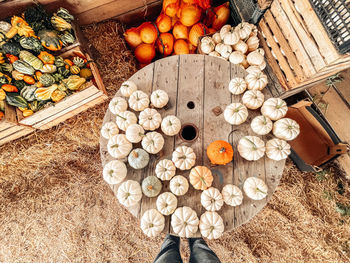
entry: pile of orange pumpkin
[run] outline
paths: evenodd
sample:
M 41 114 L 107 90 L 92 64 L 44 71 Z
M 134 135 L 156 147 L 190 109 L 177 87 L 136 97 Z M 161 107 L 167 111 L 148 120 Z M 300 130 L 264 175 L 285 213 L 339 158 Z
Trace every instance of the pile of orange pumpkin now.
M 127 30 L 124 34 L 125 40 L 133 50 L 137 60 L 143 65 L 149 64 L 155 57 L 157 52 L 164 57 L 171 55 L 188 54 L 196 52 L 199 37 L 204 35 L 213 33 L 219 30 L 222 26 L 226 24 L 230 15 L 229 3 L 228 2 L 217 7 L 212 7 L 211 0 L 164 0 L 161 14 L 158 17 L 155 22 L 144 22 L 138 27 L 134 27 Z

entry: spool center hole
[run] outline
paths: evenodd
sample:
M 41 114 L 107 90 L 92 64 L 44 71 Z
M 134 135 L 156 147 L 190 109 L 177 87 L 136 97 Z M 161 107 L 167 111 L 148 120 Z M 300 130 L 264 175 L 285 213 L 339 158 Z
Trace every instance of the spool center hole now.
M 181 134 L 182 138 L 187 141 L 191 141 L 195 139 L 197 135 L 197 130 L 194 126 L 190 125 L 187 125 L 183 127 Z
M 187 107 L 190 109 L 194 109 L 195 107 L 195 105 L 193 101 L 189 101 L 187 104 Z

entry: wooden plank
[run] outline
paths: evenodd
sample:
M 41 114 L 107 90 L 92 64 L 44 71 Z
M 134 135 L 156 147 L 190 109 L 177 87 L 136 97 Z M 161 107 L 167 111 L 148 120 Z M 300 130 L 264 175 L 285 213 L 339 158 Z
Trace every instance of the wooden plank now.
M 279 82 L 277 78 L 270 65 L 267 62 L 264 72 L 267 75 L 268 79 L 268 83 L 267 88 L 268 88 L 270 92 L 272 97 L 278 97 L 285 91 Z
M 350 179 L 350 158 L 349 154 L 344 154 L 340 156 L 339 156 L 337 160 L 342 169 L 345 174 L 345 176 L 349 181 Z
M 258 5 L 261 10 L 264 10 L 269 8 L 270 7 L 273 0 L 258 0 Z
M 0 133 L 3 129 L 4 130 L 15 125 L 17 125 L 17 120 L 16 111 L 14 107 L 9 105 L 5 102 L 4 116 L 0 122 Z
M 268 20 L 264 18 L 260 23 L 260 26 L 263 31 L 266 38 L 266 42 L 270 44 L 272 50 L 276 56 L 279 63 L 278 63 L 280 67 L 285 74 L 288 82 L 289 82 L 293 85 L 297 85 L 297 81 L 291 68 L 285 57 L 282 53 L 279 46 L 278 45 L 275 41 L 273 36 L 270 30 L 266 24 L 265 22 L 269 23 L 268 22 Z
M 10 142 L 14 140 L 22 137 L 32 133 L 34 132 L 34 129 L 28 127 L 20 126 L 15 126 L 16 128 L 17 129 L 13 130 L 13 133 L 9 134 L 5 137 L 0 137 L 0 145 L 2 145 L 6 143 Z
M 304 80 L 305 76 L 302 69 L 289 44 L 283 35 L 283 34 L 280 28 L 273 17 L 270 11 L 268 9 L 265 13 L 264 20 L 267 23 L 273 34 L 276 38 L 278 42 L 280 47 L 284 49 L 283 50 L 285 53 L 284 57 L 285 56 L 288 61 L 288 63 L 294 72 L 298 81 L 299 82 Z M 262 30 L 264 30 L 263 27 L 266 27 L 262 21 L 261 26 Z
M 307 53 L 304 48 L 303 44 L 300 40 L 293 27 L 287 16 L 280 5 L 279 5 L 278 1 L 274 1 L 271 6 L 271 11 L 277 22 L 280 26 L 285 37 L 288 41 L 290 46 L 295 54 L 307 77 L 310 77 L 317 72 L 316 71 Z

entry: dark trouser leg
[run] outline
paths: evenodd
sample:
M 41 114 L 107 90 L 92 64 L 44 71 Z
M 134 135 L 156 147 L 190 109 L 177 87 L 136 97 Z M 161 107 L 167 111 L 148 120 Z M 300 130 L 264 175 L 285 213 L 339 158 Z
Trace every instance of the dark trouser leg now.
M 169 234 L 168 233 L 161 247 L 161 250 L 157 256 L 154 262 L 155 263 L 182 263 L 182 261 L 179 249 L 180 239 L 179 237 L 173 236 Z
M 201 238 L 189 238 L 189 244 L 191 253 L 190 258 L 190 263 L 220 263 L 219 259 L 216 255 L 208 246 L 205 241 Z

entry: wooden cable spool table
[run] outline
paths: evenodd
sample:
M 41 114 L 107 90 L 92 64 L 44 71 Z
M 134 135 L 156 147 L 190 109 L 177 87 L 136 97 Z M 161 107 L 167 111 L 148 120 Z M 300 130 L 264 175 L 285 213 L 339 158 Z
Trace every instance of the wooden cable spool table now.
M 239 67 L 219 58 L 202 55 L 183 55 L 168 57 L 157 61 L 136 72 L 129 80 L 135 82 L 139 89 L 150 95 L 154 90 L 159 89 L 165 90 L 169 96 L 169 102 L 167 106 L 159 111 L 162 116 L 175 115 L 181 120 L 182 130 L 178 135 L 171 137 L 163 135 L 165 139 L 164 149 L 156 155 L 151 155 L 150 161 L 147 167 L 140 170 L 136 170 L 127 165 L 128 169 L 126 180 L 132 179 L 141 183 L 144 177 L 155 175 L 155 166 L 160 159 L 171 159 L 172 153 L 177 146 L 184 145 L 192 147 L 197 157 L 195 165 L 203 165 L 210 168 L 214 177 L 213 186 L 221 191 L 224 185 L 229 184 L 237 185 L 243 192 L 243 184 L 246 178 L 255 176 L 265 181 L 269 189 L 267 198 L 259 201 L 252 200 L 244 194 L 243 202 L 240 206 L 234 207 L 225 204 L 218 212 L 223 219 L 226 231 L 230 231 L 247 222 L 257 214 L 266 204 L 271 197 L 277 186 L 282 175 L 286 160 L 275 161 L 265 157 L 253 162 L 243 159 L 239 154 L 236 147 L 240 138 L 246 135 L 255 135 L 250 127 L 250 123 L 253 118 L 261 114 L 259 110 L 249 110 L 249 116 L 246 122 L 237 126 L 232 126 L 224 120 L 223 112 L 226 106 L 231 103 L 241 101 L 242 95 L 231 95 L 228 89 L 229 80 L 234 77 L 245 77 L 247 73 Z M 224 166 L 212 166 L 206 155 L 206 147 L 215 140 L 225 140 L 230 142 L 234 149 L 234 161 Z M 200 196 L 202 191 L 196 190 L 190 185 L 189 191 L 183 196 L 178 197 L 178 207 L 189 206 L 197 212 L 198 218 L 205 210 L 200 201 Z M 140 219 L 145 211 L 152 208 L 156 208 L 156 197 L 150 198 L 143 195 L 142 199 L 137 205 L 127 208 L 134 216 Z M 101 157 L 103 166 L 112 159 L 107 150 L 107 140 L 101 137 L 100 143 Z M 165 216 L 165 232 L 173 233 L 170 223 L 170 216 Z M 104 118 L 104 123 L 111 121 L 115 122 L 115 116 L 108 110 Z M 188 178 L 190 170 L 182 171 L 177 168 L 176 175 L 180 174 Z M 162 181 L 163 187 L 162 192 L 170 191 L 169 186 L 169 181 Z M 263 91 L 266 99 L 272 96 L 267 87 Z M 258 136 L 266 142 L 272 135 Z M 115 195 L 119 185 L 110 185 Z M 142 148 L 139 143 L 133 147 Z M 198 230 L 197 236 L 201 235 Z M 119 91 L 116 96 L 120 95 Z

